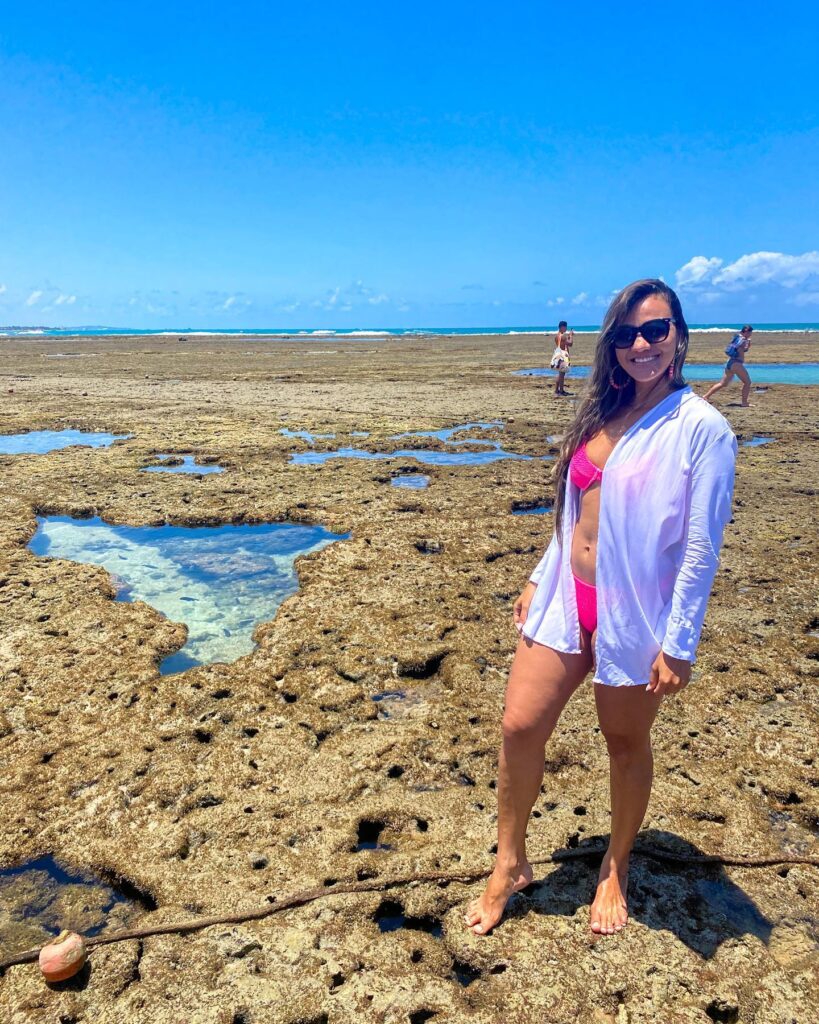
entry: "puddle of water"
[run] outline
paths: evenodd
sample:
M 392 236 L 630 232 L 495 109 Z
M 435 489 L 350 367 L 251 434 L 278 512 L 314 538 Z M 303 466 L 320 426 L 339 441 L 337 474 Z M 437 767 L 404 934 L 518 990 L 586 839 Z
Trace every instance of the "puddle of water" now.
M 0 436 L 0 455 L 44 454 L 74 446 L 96 448 L 109 447 L 117 440 L 127 439 L 130 435 L 101 432 L 87 432 L 71 429 L 60 431 L 42 430 Z
M 370 436 L 370 433 L 367 431 L 353 431 L 349 433 L 351 437 L 360 437 L 365 438 Z
M 462 444 L 479 444 L 494 443 L 483 440 L 471 438 L 456 440 L 451 440 L 456 433 L 472 430 L 489 430 L 503 428 L 503 421 L 493 421 L 491 422 L 472 422 L 438 430 L 416 431 L 402 433 L 390 436 L 392 440 L 410 437 L 424 437 L 437 438 L 443 442 L 455 445 Z
M 425 474 L 405 474 L 392 478 L 391 482 L 391 486 L 400 488 L 413 489 L 421 489 L 426 488 L 429 484 L 431 478 Z
M 224 467 L 214 464 L 197 464 L 193 455 L 157 454 L 156 458 L 164 464 L 145 467 L 142 472 L 165 473 L 179 473 L 205 475 L 224 472 Z M 167 460 L 182 458 L 182 463 L 168 464 Z
M 748 362 L 747 367 L 753 380 L 764 384 L 819 385 L 819 363 L 756 363 Z M 716 364 L 686 364 L 682 374 L 687 380 L 700 381 L 721 379 L 724 369 L 724 363 Z M 538 367 L 514 371 L 515 375 L 542 377 L 552 377 L 557 374 L 549 368 Z M 581 379 L 588 377 L 591 369 L 589 366 L 578 366 L 572 365 L 570 376 Z
M 279 433 L 288 438 L 300 438 L 311 445 L 314 445 L 316 439 L 333 439 L 336 434 L 314 434 L 306 430 L 299 430 L 293 431 L 286 427 L 280 429 Z
M 368 460 L 378 460 L 398 458 L 408 458 L 430 465 L 481 465 L 504 459 L 531 460 L 533 456 L 508 452 L 497 441 L 475 438 L 452 439 L 456 433 L 478 429 L 485 430 L 503 428 L 501 421 L 467 423 L 437 430 L 411 432 L 393 435 L 392 440 L 409 437 L 428 437 L 437 439 L 461 451 L 441 451 L 421 448 L 417 449 L 402 449 L 392 452 L 372 452 L 361 449 L 349 447 L 327 452 L 304 452 L 291 454 L 290 464 L 320 464 L 335 458 L 346 458 Z M 464 451 L 463 447 L 480 447 L 480 451 Z M 552 456 L 542 456 L 546 461 Z M 394 486 L 410 486 L 400 484 Z
M 293 562 L 298 556 L 319 550 L 349 535 L 333 534 L 322 527 L 285 523 L 211 527 L 150 527 L 112 526 L 98 518 L 82 520 L 60 516 L 38 518 L 38 529 L 29 546 L 33 554 L 101 565 L 126 586 L 119 591 L 117 600 L 143 600 L 170 619 L 188 626 L 188 638 L 182 649 L 163 660 L 159 671 L 165 675 L 197 665 L 232 661 L 254 650 L 253 629 L 261 622 L 271 620 L 281 603 L 299 588 Z
M 387 823 L 382 821 L 366 819 L 359 822 L 357 840 L 355 848 L 355 852 L 370 851 L 390 851 L 392 846 L 380 840 Z
M 335 458 L 345 458 L 371 460 L 384 460 L 398 458 L 414 459 L 422 464 L 435 465 L 476 465 L 485 464 L 504 459 L 531 460 L 533 456 L 509 452 L 498 447 L 478 452 L 471 451 L 449 452 L 424 449 L 404 449 L 391 452 L 373 452 L 352 448 L 345 448 L 329 452 L 308 452 L 291 454 L 291 464 L 320 464 Z
M 452 970 L 452 976 L 459 984 L 465 988 L 482 977 L 482 971 L 465 962 L 456 959 L 453 963 Z
M 752 438 L 741 442 L 741 447 L 755 447 L 775 442 L 775 439 L 771 437 L 757 436 L 753 436 Z
M 63 929 L 74 930 L 86 936 L 96 935 L 109 926 L 122 927 L 146 908 L 112 886 L 92 876 L 64 870 L 48 855 L 12 869 L 0 871 L 0 948 L 10 952 L 43 944 Z
M 534 505 L 536 506 L 524 507 L 512 507 L 512 514 L 517 516 L 530 515 L 543 515 L 551 513 L 554 509 L 548 505 Z
M 405 929 L 420 931 L 424 931 L 438 938 L 443 937 L 443 928 L 441 922 L 431 917 L 414 917 L 406 915 L 401 904 L 393 900 L 384 900 L 379 907 L 375 914 L 375 919 L 381 932 L 385 933 Z

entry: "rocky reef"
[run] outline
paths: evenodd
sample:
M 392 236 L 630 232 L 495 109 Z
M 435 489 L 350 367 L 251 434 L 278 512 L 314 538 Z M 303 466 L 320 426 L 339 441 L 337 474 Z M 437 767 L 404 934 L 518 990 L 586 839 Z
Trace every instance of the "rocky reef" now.
M 511 605 L 550 537 L 552 516 L 513 516 L 512 509 L 552 504 L 551 463 L 540 459 L 422 468 L 431 481 L 423 491 L 391 487 L 393 477 L 421 468 L 411 459 L 291 464 L 291 452 L 365 445 L 372 451 L 448 446 L 431 437 L 391 439 L 396 433 L 499 420 L 481 435 L 520 455 L 554 455 L 582 385 L 567 379 L 574 398 L 556 398 L 549 380 L 513 376 L 514 369 L 548 363 L 547 339 L 520 336 L 374 340 L 357 344 L 206 338 L 59 339 L 60 351 L 86 358 L 50 360 L 53 341 L 3 340 L 1 432 L 73 428 L 131 435 L 105 449 L 70 448 L 44 455 L 0 456 L 0 869 L 50 856 L 66 870 L 98 876 L 131 896 L 130 925 L 253 909 L 299 890 L 343 880 L 490 868 L 495 840 L 497 753 L 504 686 L 516 642 Z M 635 856 L 631 874 L 629 927 L 619 937 L 595 938 L 587 925 L 597 868 L 594 859 L 543 866 L 491 937 L 476 938 L 463 927 L 462 910 L 480 883 L 419 883 L 380 892 L 332 895 L 262 921 L 100 946 L 80 976 L 47 989 L 33 965 L 9 968 L 0 979 L 0 1018 L 13 1024 L 98 1021 L 191 1024 L 421 1024 L 425 1021 L 792 1024 L 813 1019 L 817 1003 L 818 869 L 809 865 L 759 869 L 667 865 Z M 735 505 L 692 686 L 664 705 L 655 727 L 656 782 L 641 841 L 679 851 L 740 854 L 816 853 L 819 728 L 815 706 L 819 653 L 816 484 L 819 461 L 817 387 L 769 387 L 741 409 L 737 384 L 716 399 L 741 440 L 766 435 L 775 443 L 740 449 Z M 255 630 L 255 650 L 234 662 L 160 676 L 158 664 L 184 643 L 185 630 L 144 603 L 114 602 L 114 583 L 102 568 L 33 556 L 26 546 L 45 514 L 100 517 L 116 525 L 308 522 L 351 537 L 296 561 L 300 590 Z M 528 834 L 531 856 L 606 842 L 609 827 L 607 761 L 589 684 L 571 701 L 547 750 L 546 776 Z M 33 884 L 0 887 L 4 955 L 41 940 L 18 904 L 39 899 Z M 184 453 L 225 468 L 219 475 L 145 474 L 156 452 Z M 815 343 L 801 335 L 771 335 L 755 345 L 769 361 L 812 359 Z M 727 337 L 695 334 L 689 358 L 720 362 Z M 573 357 L 588 360 L 594 338 L 578 336 Z M 314 433 L 314 442 L 281 434 L 281 427 Z

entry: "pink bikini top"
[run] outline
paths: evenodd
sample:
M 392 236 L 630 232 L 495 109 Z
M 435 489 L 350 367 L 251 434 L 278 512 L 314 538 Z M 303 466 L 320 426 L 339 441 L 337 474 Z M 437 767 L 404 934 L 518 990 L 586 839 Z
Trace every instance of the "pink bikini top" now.
M 602 480 L 603 471 L 589 460 L 585 443 L 575 451 L 571 460 L 569 469 L 571 482 L 582 491 Z

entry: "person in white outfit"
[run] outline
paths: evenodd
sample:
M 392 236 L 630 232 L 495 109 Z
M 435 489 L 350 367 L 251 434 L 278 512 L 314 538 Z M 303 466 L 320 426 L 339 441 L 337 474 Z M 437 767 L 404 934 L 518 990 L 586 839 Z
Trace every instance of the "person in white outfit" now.
M 650 732 L 663 697 L 677 694 L 688 684 L 720 551 L 723 529 L 731 516 L 736 440 L 726 420 L 687 386 L 682 375 L 689 333 L 677 295 L 661 280 L 642 280 L 629 285 L 612 301 L 601 328 L 586 396 L 564 439 L 556 467 L 555 536 L 514 606 L 514 622 L 520 634 L 506 693 L 499 764 L 497 861 L 484 893 L 467 907 L 465 923 L 476 934 L 485 934 L 499 922 L 510 895 L 532 882 L 532 870 L 525 853 L 526 826 L 543 779 L 545 745 L 570 697 L 592 670 L 598 718 L 610 760 L 611 831 L 588 921 L 593 932 L 611 935 L 627 924 L 627 879 L 630 853 L 647 808 L 654 774 Z

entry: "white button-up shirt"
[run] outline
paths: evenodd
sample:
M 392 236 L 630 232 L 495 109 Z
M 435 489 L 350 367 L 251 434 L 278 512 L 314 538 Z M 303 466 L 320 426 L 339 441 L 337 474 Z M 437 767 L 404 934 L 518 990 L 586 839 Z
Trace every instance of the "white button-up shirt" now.
M 611 685 L 646 684 L 660 649 L 671 656 L 693 662 L 719 557 L 724 526 L 730 520 L 737 442 L 728 424 L 721 414 L 686 387 L 671 393 L 634 424 L 617 443 L 604 467 L 601 484 L 596 573 L 598 623 L 595 654 L 595 682 Z M 580 635 L 571 558 L 572 537 L 579 511 L 580 490 L 568 481 L 565 492 L 561 544 L 555 536 L 530 579 L 537 584 L 522 632 L 530 639 L 564 653 L 580 653 Z

